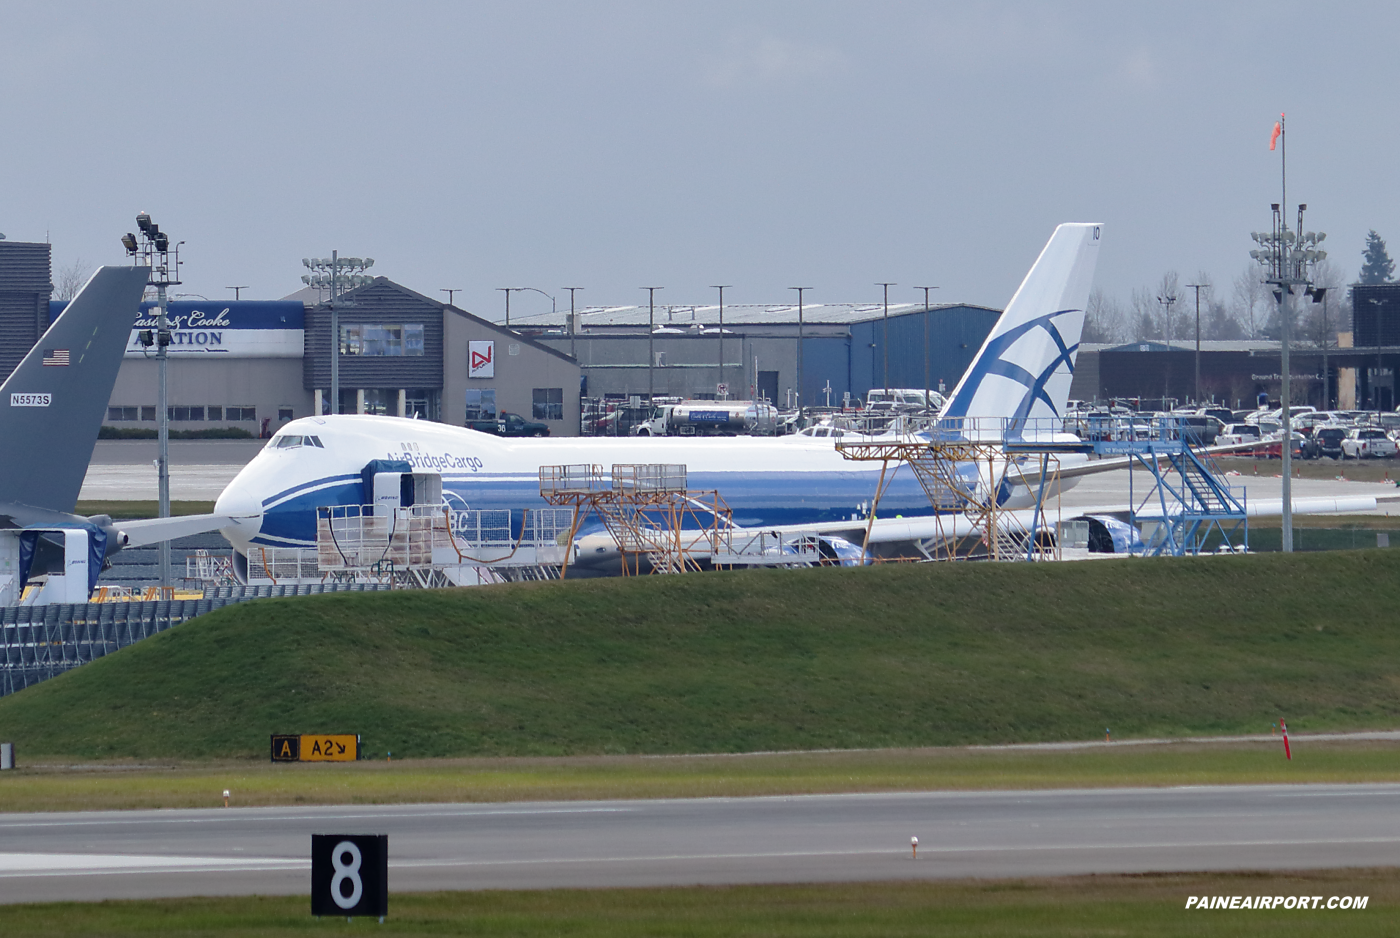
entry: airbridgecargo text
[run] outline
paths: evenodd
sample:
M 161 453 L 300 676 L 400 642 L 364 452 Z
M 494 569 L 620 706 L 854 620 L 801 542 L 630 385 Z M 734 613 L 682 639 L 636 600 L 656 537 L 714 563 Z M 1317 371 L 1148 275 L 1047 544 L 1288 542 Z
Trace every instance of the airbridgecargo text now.
M 1210 909 L 1233 910 L 1255 909 L 1340 910 L 1362 910 L 1367 908 L 1369 897 L 1365 896 L 1202 896 L 1190 896 L 1186 902 L 1185 909 Z
M 454 456 L 448 453 L 437 455 L 418 452 L 404 452 L 400 453 L 387 453 L 389 459 L 399 459 L 410 463 L 414 468 L 434 470 L 440 472 L 447 469 L 461 469 L 477 472 L 483 465 L 481 458 L 466 456 Z

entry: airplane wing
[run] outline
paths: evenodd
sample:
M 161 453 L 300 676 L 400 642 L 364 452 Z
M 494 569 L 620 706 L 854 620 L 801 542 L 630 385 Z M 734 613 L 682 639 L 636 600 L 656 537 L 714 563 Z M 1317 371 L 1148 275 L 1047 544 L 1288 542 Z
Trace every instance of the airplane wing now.
M 128 539 L 122 543 L 126 547 L 137 547 L 177 538 L 229 528 L 236 528 L 247 525 L 255 532 L 262 519 L 261 515 L 236 516 L 224 514 L 204 514 L 196 515 L 115 522 L 113 526 Z

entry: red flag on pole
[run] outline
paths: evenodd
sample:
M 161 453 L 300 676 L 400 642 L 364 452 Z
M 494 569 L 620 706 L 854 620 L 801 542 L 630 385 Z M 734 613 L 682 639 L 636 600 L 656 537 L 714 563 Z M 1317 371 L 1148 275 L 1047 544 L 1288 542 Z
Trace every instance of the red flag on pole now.
M 1281 719 L 1280 722 L 1286 758 L 1291 762 L 1291 751 L 1289 743 L 1286 725 L 1285 721 Z
M 1277 141 L 1282 132 L 1281 122 L 1276 122 L 1272 131 L 1269 144 L 1270 151 L 1275 151 Z

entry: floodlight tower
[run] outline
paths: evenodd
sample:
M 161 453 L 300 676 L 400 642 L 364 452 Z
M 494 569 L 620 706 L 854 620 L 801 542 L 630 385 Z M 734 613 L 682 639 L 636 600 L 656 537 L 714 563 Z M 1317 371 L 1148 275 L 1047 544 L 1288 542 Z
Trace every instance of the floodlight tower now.
M 364 272 L 375 263 L 373 258 L 341 257 L 334 250 L 330 258 L 303 258 L 303 265 L 313 272 L 302 276 L 302 282 L 328 295 L 326 303 L 331 315 L 330 329 L 331 353 L 331 414 L 340 414 L 339 360 L 342 346 L 339 324 L 339 296 L 346 291 L 371 282 L 374 278 Z
M 143 330 L 139 337 L 144 348 L 156 347 L 158 388 L 157 393 L 158 452 L 157 464 L 158 480 L 158 517 L 170 518 L 169 457 L 168 355 L 171 335 L 168 313 L 168 286 L 179 285 L 179 241 L 172 248 L 168 235 L 160 230 L 149 214 L 142 212 L 135 217 L 140 236 L 129 232 L 121 238 L 121 243 L 135 263 L 150 267 L 152 272 L 149 283 L 157 288 L 157 330 Z M 172 587 L 171 558 L 169 540 L 159 543 L 159 581 L 162 591 Z
M 1268 232 L 1253 232 L 1251 238 L 1261 246 L 1249 254 L 1262 267 L 1264 274 L 1263 282 L 1271 285 L 1279 308 L 1281 347 L 1281 422 L 1285 436 L 1281 446 L 1282 504 L 1282 547 L 1285 553 L 1293 551 L 1291 488 L 1291 386 L 1290 343 L 1293 312 L 1292 296 L 1297 286 L 1311 291 L 1315 264 L 1326 259 L 1327 252 L 1317 247 L 1326 237 L 1325 232 L 1305 232 L 1302 225 L 1307 204 L 1298 204 L 1296 230 L 1289 230 L 1283 204 L 1275 203 L 1271 205 L 1273 219 L 1272 230 Z

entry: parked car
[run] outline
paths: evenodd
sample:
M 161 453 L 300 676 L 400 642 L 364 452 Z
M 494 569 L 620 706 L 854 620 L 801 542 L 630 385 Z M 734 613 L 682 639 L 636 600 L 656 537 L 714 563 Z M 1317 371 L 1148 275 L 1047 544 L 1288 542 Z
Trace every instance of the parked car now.
M 1349 432 L 1348 427 L 1335 424 L 1326 424 L 1315 427 L 1304 455 L 1310 458 L 1326 457 L 1338 459 L 1343 457 L 1342 442 L 1347 436 Z
M 1215 445 L 1229 445 L 1252 442 L 1258 442 L 1261 438 L 1260 428 L 1256 425 L 1243 423 L 1231 423 L 1226 425 L 1215 441 Z
M 527 421 L 517 414 L 503 411 L 496 420 L 467 421 L 467 428 L 504 437 L 544 437 L 550 434 L 549 427 L 543 423 Z
M 1400 448 L 1383 430 L 1377 427 L 1362 427 L 1350 431 L 1341 442 L 1342 455 L 1346 458 L 1358 459 L 1363 457 L 1380 458 L 1393 458 Z

